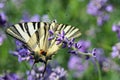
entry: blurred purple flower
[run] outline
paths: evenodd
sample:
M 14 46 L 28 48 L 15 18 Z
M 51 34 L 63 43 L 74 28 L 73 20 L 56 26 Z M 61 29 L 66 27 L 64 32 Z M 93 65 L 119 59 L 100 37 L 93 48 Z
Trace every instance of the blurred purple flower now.
M 113 6 L 112 5 L 108 5 L 107 7 L 106 5 L 106 11 L 111 12 L 113 11 Z
M 104 22 L 108 21 L 109 17 L 109 16 L 108 12 L 112 12 L 113 10 L 113 6 L 112 5 L 108 5 L 107 2 L 107 0 L 90 0 L 90 1 L 87 7 L 87 13 L 89 14 L 97 17 L 97 22 L 98 26 L 102 26 Z
M 48 15 L 46 14 L 41 17 L 41 21 L 46 22 L 50 22 L 50 19 Z
M 3 8 L 4 7 L 4 3 L 0 2 L 0 8 Z
M 0 25 L 4 26 L 7 20 L 7 18 L 4 12 L 0 12 Z
M 26 11 L 23 15 L 23 17 L 21 21 L 19 22 L 39 22 L 40 20 L 40 16 L 37 14 L 36 14 L 30 18 L 30 16 Z
M 24 48 L 16 51 L 10 51 L 10 53 L 18 57 L 18 61 L 21 62 L 25 60 L 28 61 L 31 59 L 33 59 L 33 58 L 30 54 L 29 50 Z
M 32 16 L 30 20 L 32 22 L 39 22 L 40 20 L 40 16 L 36 14 L 37 15 Z
M 109 15 L 107 14 L 105 15 L 101 15 L 97 17 L 97 24 L 100 26 L 102 26 L 104 22 L 105 22 L 109 19 Z
M 105 60 L 104 51 L 102 48 L 96 48 L 95 51 L 97 54 L 95 58 L 101 63 Z M 93 52 L 94 52 L 94 51 L 93 50 Z
M 79 41 L 76 43 L 75 42 L 75 46 L 79 51 L 83 52 L 87 52 L 89 47 L 91 46 L 91 45 L 90 41 L 81 40 Z
M 2 75 L 0 78 L 0 80 L 23 80 L 20 76 L 14 73 L 5 73 L 5 75 Z
M 112 70 L 113 71 L 120 71 L 120 67 L 116 62 L 109 58 L 107 58 L 103 61 L 102 65 L 102 69 L 103 71 L 108 72 Z
M 39 21 L 46 22 L 50 22 L 49 16 L 46 14 L 42 16 L 40 16 L 37 14 L 36 14 L 31 17 L 30 16 L 26 11 L 23 15 L 22 20 L 19 22 L 41 22 Z
M 34 66 L 32 70 L 31 71 L 27 71 L 27 76 L 28 74 L 27 80 L 66 80 L 66 71 L 62 68 L 60 67 L 52 68 L 48 63 L 45 73 L 43 78 L 43 74 L 44 66 L 39 66 L 41 67 Z
M 25 60 L 25 61 L 29 61 L 35 58 L 32 57 L 34 56 L 32 56 L 30 51 L 26 48 L 24 48 L 23 43 L 17 40 L 16 42 L 17 48 L 17 50 L 15 51 L 10 51 L 11 54 L 17 56 L 18 57 L 18 61 L 21 62 Z
M 42 80 L 42 73 L 44 69 L 44 67 L 43 66 L 39 67 L 34 66 L 32 70 L 28 71 L 27 72 L 27 80 Z
M 6 37 L 5 33 L 0 30 L 0 47 L 2 45 Z
M 62 68 L 58 66 L 59 67 L 57 67 L 54 69 L 52 69 L 52 73 L 50 75 L 48 80 L 68 80 L 66 79 L 67 73 L 64 69 L 65 68 Z
M 88 4 L 87 9 L 87 13 L 92 15 L 96 16 L 98 12 L 98 8 L 96 7 L 92 1 Z
M 116 45 L 112 47 L 112 51 L 113 50 L 111 54 L 112 58 L 116 58 L 116 57 L 120 58 L 120 43 L 117 43 Z
M 87 69 L 88 67 L 88 62 L 85 60 L 84 62 L 83 59 L 77 56 L 71 56 L 68 63 L 68 68 L 71 72 L 72 71 L 73 78 L 74 77 L 81 77 Z
M 112 29 L 112 31 L 116 32 L 119 39 L 120 39 L 120 23 L 116 24 L 113 24 Z

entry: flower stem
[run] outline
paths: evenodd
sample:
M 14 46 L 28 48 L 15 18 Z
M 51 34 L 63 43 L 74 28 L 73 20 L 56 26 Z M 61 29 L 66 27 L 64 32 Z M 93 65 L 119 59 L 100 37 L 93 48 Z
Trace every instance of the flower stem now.
M 95 57 L 96 67 L 97 65 L 98 77 L 99 79 L 97 80 L 102 80 L 101 72 L 99 63 L 97 59 Z

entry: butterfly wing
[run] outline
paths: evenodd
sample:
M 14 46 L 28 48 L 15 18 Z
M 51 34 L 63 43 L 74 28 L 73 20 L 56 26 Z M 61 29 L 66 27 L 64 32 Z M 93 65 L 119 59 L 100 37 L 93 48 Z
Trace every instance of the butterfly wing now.
M 37 34 L 36 36 L 37 32 L 36 32 L 40 26 L 39 27 L 37 22 L 27 22 L 29 23 L 25 22 L 27 23 L 21 23 L 10 26 L 12 27 L 7 28 L 6 32 L 15 38 L 21 41 L 26 44 L 29 49 L 33 51 L 35 46 L 38 44 L 36 44 L 37 40 Z
M 52 31 L 53 27 L 51 26 L 49 25 L 51 24 L 44 22 L 25 22 L 27 23 L 22 23 L 16 24 L 8 28 L 6 29 L 8 30 L 6 30 L 8 34 L 9 34 L 15 38 L 16 38 L 24 43 L 25 43 L 26 46 L 32 51 L 39 53 L 41 49 L 42 50 L 45 51 L 46 53 L 49 46 L 50 42 L 49 40 L 48 42 L 49 34 L 48 32 L 50 28 Z
M 65 37 L 69 39 L 75 38 L 80 36 L 81 34 L 81 33 L 78 28 L 75 27 L 70 25 L 66 25 L 62 24 L 52 23 L 51 26 L 54 26 L 53 29 L 55 33 L 61 33 L 63 30 L 65 33 Z M 53 54 L 58 50 L 60 49 L 58 48 L 62 45 L 57 45 L 56 43 L 56 39 L 53 39 L 51 42 L 51 43 L 48 50 L 48 54 L 47 55 L 49 56 Z

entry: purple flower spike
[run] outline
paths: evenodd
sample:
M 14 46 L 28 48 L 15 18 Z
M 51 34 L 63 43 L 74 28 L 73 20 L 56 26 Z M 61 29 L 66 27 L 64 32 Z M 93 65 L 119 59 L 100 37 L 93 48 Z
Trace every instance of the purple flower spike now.
M 89 47 L 90 47 L 91 44 L 90 41 L 87 41 L 82 40 L 78 41 L 75 45 L 75 49 L 76 47 L 79 51 L 83 52 L 87 52 Z
M 65 32 L 63 31 L 62 30 L 60 34 L 58 34 L 58 38 L 55 40 L 57 41 L 57 45 L 61 44 L 59 43 L 65 42 L 66 38 L 65 40 Z M 63 43 L 63 44 L 64 44 L 65 43 Z
M 112 31 L 116 32 L 119 39 L 120 39 L 120 23 L 116 23 L 118 24 L 113 24 L 112 29 Z
M 25 60 L 28 61 L 33 58 L 32 57 L 30 54 L 30 51 L 28 49 L 22 48 L 24 49 L 21 49 L 17 51 L 10 51 L 10 53 L 16 56 L 18 56 L 18 61 L 21 62 Z
M 88 63 L 86 59 L 86 61 L 83 61 L 83 59 L 77 56 L 71 56 L 68 63 L 68 68 L 71 72 L 72 70 L 72 76 L 77 78 L 82 76 L 85 71 L 86 71 L 88 67 Z
M 55 36 L 52 36 L 48 38 L 49 41 L 55 38 L 53 37 Z
M 39 22 L 40 21 L 40 17 L 37 13 L 36 15 L 32 16 L 30 20 L 30 21 L 35 22 Z
M 75 39 L 73 38 L 70 40 L 68 40 L 68 48 L 71 48 L 73 46 L 74 42 Z
M 107 5 L 107 0 L 90 0 L 90 1 L 87 7 L 87 13 L 96 17 L 97 18 L 97 22 L 98 26 L 102 26 L 104 22 L 105 24 L 106 20 L 107 22 L 109 18 L 109 14 L 107 14 L 113 11 L 113 9 L 112 5 L 108 4 Z
M 23 80 L 19 75 L 12 73 L 7 73 L 1 77 L 0 76 L 0 80 Z
M 66 80 L 66 76 L 67 72 L 62 68 L 58 66 L 59 67 L 54 68 L 53 69 L 49 63 L 46 68 L 46 71 L 44 75 L 44 78 L 42 77 L 43 75 L 44 66 L 41 66 L 37 67 L 39 66 L 34 66 L 32 70 L 31 71 L 27 71 L 27 76 L 28 74 L 27 79 L 28 80 Z M 54 64 L 53 62 L 52 64 Z M 55 66 L 57 66 L 56 64 Z
M 5 25 L 5 24 L 7 20 L 7 18 L 4 12 L 1 12 L 0 15 L 0 25 Z
M 25 12 L 23 14 L 22 20 L 19 22 L 39 22 L 40 20 L 40 16 L 37 14 L 36 14 L 31 17 L 30 17 L 29 13 Z
M 61 37 L 64 38 L 65 34 L 65 32 L 63 30 L 61 33 Z
M 48 15 L 46 14 L 42 16 L 41 20 L 44 22 L 50 22 L 50 19 Z
M 92 51 L 92 55 L 95 56 L 96 56 L 97 51 L 95 47 Z
M 49 30 L 50 38 L 49 36 L 48 40 L 51 40 L 55 38 L 54 33 L 54 31 L 53 30 Z
M 53 35 L 54 33 L 54 31 L 53 30 L 49 30 L 50 35 Z
M 106 8 L 106 9 L 108 12 L 112 12 L 113 10 L 113 6 L 112 5 L 108 5 Z
M 50 80 L 66 80 L 66 75 L 67 73 L 63 68 L 59 67 L 55 67 L 57 68 L 51 70 L 54 71 L 50 74 L 49 79 Z
M 117 43 L 116 45 L 112 47 L 112 51 L 113 50 L 111 54 L 112 58 L 116 58 L 116 57 L 120 58 L 120 53 L 119 55 L 120 49 L 120 43 Z
M 68 47 L 67 44 L 67 42 L 65 41 L 63 41 L 62 46 L 62 48 Z
M 77 43 L 74 44 L 75 48 L 79 49 L 83 46 L 81 44 Z
M 73 50 L 69 50 L 71 51 L 68 51 L 68 53 L 75 55 L 77 55 L 77 51 Z
M 3 8 L 4 7 L 4 3 L 0 2 L 0 8 Z

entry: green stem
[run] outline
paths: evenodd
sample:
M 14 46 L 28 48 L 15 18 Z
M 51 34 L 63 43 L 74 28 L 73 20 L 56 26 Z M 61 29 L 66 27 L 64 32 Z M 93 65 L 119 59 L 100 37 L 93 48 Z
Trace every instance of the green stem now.
M 99 63 L 97 59 L 95 57 L 96 67 L 97 65 L 98 77 L 99 79 L 97 80 L 102 80 L 101 72 Z

